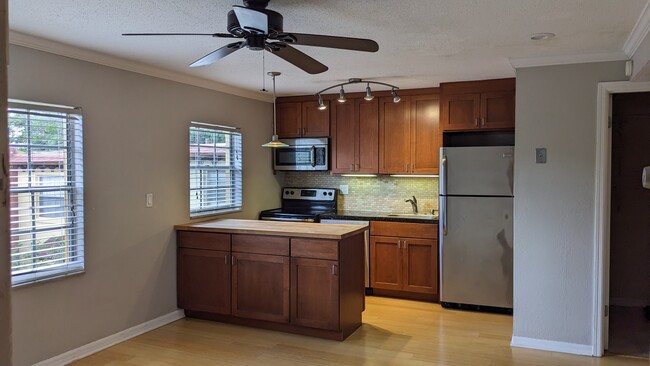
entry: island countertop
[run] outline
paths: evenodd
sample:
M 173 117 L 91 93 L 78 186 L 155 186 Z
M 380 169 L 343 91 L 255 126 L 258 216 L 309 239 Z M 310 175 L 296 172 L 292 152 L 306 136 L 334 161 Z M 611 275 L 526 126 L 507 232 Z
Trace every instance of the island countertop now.
M 337 224 L 327 224 L 296 222 L 267 221 L 263 220 L 227 219 L 218 220 L 187 224 L 175 225 L 175 230 L 180 231 L 213 232 L 240 234 L 249 234 L 296 237 L 330 239 L 340 240 L 358 234 L 369 228 L 365 225 Z

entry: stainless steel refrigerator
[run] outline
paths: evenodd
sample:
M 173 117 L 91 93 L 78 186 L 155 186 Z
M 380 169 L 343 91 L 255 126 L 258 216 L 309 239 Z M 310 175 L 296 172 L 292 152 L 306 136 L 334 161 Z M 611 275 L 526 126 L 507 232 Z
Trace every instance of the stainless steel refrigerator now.
M 441 265 L 440 273 L 441 291 L 441 302 L 443 306 L 469 305 L 505 308 L 512 308 L 513 266 L 513 183 L 514 146 L 488 146 L 486 147 L 443 147 L 440 151 L 439 205 L 440 209 L 439 237 Z

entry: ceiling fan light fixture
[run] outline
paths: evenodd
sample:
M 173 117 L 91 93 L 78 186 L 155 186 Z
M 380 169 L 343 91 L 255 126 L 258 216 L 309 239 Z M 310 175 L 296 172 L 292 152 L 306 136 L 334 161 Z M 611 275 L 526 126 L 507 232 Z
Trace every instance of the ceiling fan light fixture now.
M 345 103 L 346 101 L 344 90 L 343 86 L 342 85 L 339 92 L 339 96 L 337 100 L 340 103 Z
M 318 97 L 318 101 L 319 105 L 318 108 L 319 110 L 323 110 L 327 109 L 327 107 L 324 103 L 322 96 L 319 93 Z
M 396 90 L 394 87 L 391 91 L 391 94 L 393 98 L 393 102 L 395 103 L 399 103 L 401 100 L 401 98 L 397 95 Z
M 371 89 L 368 82 L 366 89 L 366 96 L 365 94 L 364 100 L 368 101 L 372 101 L 374 98 L 374 97 L 371 92 Z
M 273 134 L 270 142 L 260 145 L 263 147 L 273 148 L 277 148 L 288 147 L 289 145 L 278 140 L 278 136 L 276 132 L 276 93 L 275 80 L 276 76 L 282 75 L 281 73 L 276 71 L 272 71 L 267 74 L 272 77 L 273 83 Z

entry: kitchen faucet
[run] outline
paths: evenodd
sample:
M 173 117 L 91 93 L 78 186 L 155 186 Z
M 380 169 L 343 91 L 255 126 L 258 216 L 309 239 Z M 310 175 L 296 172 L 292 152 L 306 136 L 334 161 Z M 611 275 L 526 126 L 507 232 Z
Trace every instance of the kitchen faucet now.
M 413 213 L 416 214 L 418 213 L 417 200 L 415 196 L 412 196 L 412 199 L 408 199 L 404 201 L 406 202 L 410 202 L 412 206 Z

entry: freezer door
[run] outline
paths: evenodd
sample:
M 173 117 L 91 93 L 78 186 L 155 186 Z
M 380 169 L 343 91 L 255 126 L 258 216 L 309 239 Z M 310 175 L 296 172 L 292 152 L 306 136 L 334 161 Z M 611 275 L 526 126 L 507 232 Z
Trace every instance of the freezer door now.
M 513 197 L 447 197 L 441 196 L 440 254 L 441 262 L 441 301 L 445 302 L 508 308 L 512 308 L 513 264 Z
M 442 147 L 440 155 L 440 194 L 445 195 L 496 196 L 513 196 L 513 188 L 514 146 L 490 146 L 488 147 Z

